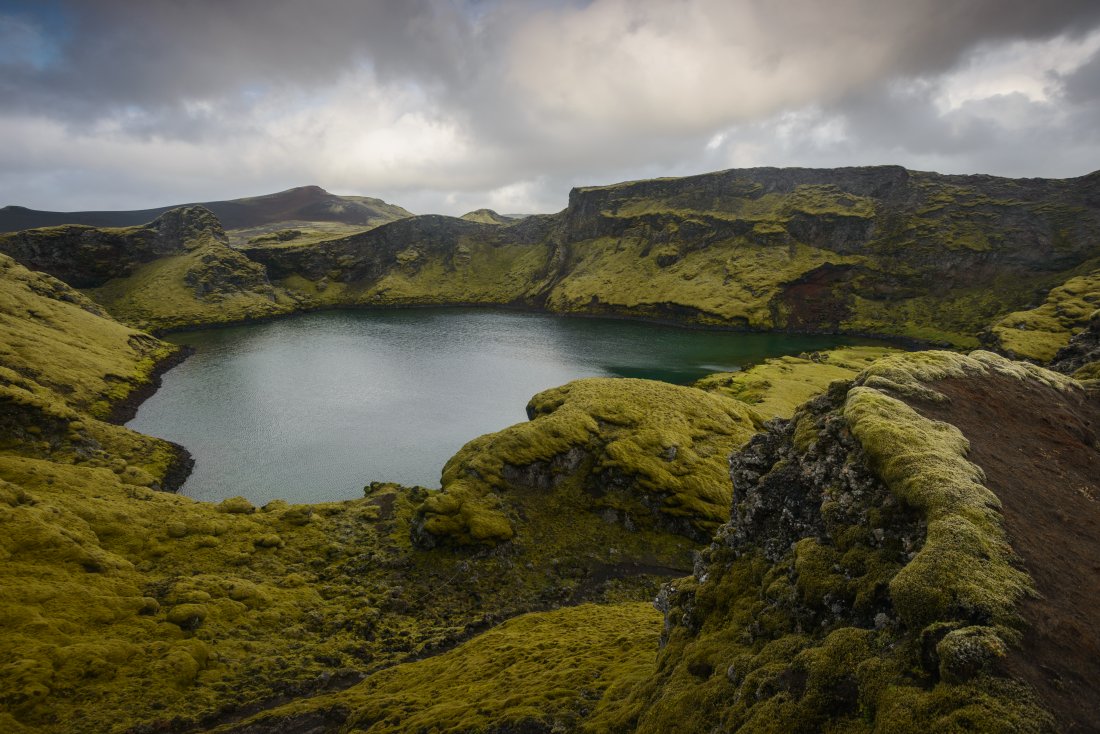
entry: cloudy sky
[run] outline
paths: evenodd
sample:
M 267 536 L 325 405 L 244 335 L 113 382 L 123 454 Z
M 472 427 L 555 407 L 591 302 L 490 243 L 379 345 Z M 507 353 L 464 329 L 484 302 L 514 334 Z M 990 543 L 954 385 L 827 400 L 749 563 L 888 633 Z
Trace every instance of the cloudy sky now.
M 0 0 L 0 202 L 53 210 L 128 209 L 267 193 L 310 183 L 337 193 L 379 196 L 418 213 L 459 213 L 484 206 L 508 213 L 560 210 L 571 186 L 751 166 L 835 166 L 890 163 L 950 173 L 1069 177 L 1100 169 L 1100 2 L 1094 0 L 252 0 Z

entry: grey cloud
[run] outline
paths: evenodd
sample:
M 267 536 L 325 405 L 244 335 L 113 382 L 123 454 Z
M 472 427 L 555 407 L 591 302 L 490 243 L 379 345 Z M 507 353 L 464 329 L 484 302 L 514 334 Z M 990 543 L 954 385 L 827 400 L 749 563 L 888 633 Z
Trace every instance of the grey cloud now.
M 1100 59 L 1059 80 L 1065 94 L 1043 104 L 1011 95 L 975 100 L 944 113 L 933 104 L 940 76 L 973 58 L 974 50 L 1015 40 L 1081 37 L 1100 25 L 1100 4 L 1092 0 L 915 0 L 888 4 L 879 0 L 791 0 L 787 2 L 684 0 L 667 12 L 668 0 L 595 0 L 591 2 L 405 1 L 181 0 L 69 0 L 70 26 L 52 63 L 38 66 L 0 55 L 1 120 L 40 119 L 65 125 L 70 134 L 43 134 L 27 153 L 1 154 L 0 201 L 58 208 L 91 205 L 138 206 L 253 193 L 309 182 L 340 190 L 386 196 L 415 210 L 460 213 L 514 188 L 517 199 L 545 211 L 560 208 L 571 185 L 694 172 L 740 164 L 836 165 L 882 163 L 1031 175 L 1077 171 L 1097 150 L 1095 126 L 1088 121 L 1100 96 Z M 407 113 L 455 130 L 457 150 L 376 165 L 351 157 L 354 140 Z M 396 105 L 388 118 L 370 118 L 361 100 Z M 207 176 L 171 145 L 191 146 L 207 167 Z M 686 77 L 661 65 L 688 61 Z M 831 124 L 845 129 L 841 140 L 821 133 Z M 724 130 L 726 145 L 708 148 L 707 140 Z M 792 129 L 786 138 L 775 134 L 780 119 Z M 624 55 L 618 43 L 642 44 Z M 697 72 L 711 85 L 691 86 Z M 20 36 L 36 42 L 43 28 Z

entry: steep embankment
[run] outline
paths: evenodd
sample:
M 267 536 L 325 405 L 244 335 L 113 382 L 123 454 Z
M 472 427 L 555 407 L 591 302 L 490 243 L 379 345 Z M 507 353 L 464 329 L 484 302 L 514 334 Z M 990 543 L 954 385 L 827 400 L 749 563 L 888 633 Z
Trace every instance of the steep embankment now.
M 840 383 L 749 444 L 733 461 L 734 515 L 697 564 L 694 577 L 672 585 L 662 599 L 667 628 L 657 673 L 613 712 L 626 727 L 644 731 L 821 731 L 1094 731 L 1097 636 L 1088 621 L 1100 591 L 1087 577 L 1100 546 L 1098 402 L 1078 384 L 1059 375 L 980 352 L 968 358 L 942 352 L 882 359 L 850 384 Z
M 65 225 L 85 225 L 97 227 L 130 227 L 150 222 L 174 209 L 200 206 L 214 213 L 227 229 L 259 229 L 268 225 L 296 221 L 337 223 L 367 228 L 411 216 L 409 211 L 376 198 L 334 195 L 317 186 L 304 186 L 269 195 L 230 200 L 175 205 L 146 210 L 114 211 L 59 212 L 33 210 L 17 206 L 7 206 L 0 209 L 0 232 Z

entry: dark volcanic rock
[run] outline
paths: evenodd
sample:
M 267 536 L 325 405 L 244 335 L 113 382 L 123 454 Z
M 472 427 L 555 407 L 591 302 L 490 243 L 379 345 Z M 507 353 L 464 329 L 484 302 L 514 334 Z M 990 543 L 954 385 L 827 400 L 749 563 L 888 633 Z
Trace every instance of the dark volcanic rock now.
M 1100 362 L 1100 310 L 1092 315 L 1088 327 L 1071 339 L 1070 344 L 1058 351 L 1051 363 L 1050 368 L 1059 372 L 1071 375 L 1092 363 Z

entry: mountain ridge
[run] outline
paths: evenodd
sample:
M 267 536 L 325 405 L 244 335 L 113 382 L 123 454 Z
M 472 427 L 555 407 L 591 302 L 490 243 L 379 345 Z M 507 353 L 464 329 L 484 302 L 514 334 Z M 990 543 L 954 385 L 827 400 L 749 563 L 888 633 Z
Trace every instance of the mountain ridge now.
M 202 206 L 217 216 L 226 229 L 236 229 L 294 220 L 339 222 L 347 224 L 371 226 L 413 215 L 403 208 L 372 197 L 335 195 L 316 185 L 305 185 L 270 194 L 226 200 L 188 203 L 139 210 L 56 212 L 11 205 L 0 208 L 0 233 L 43 227 L 76 224 L 100 227 L 125 227 L 145 224 L 174 209 L 190 206 Z

